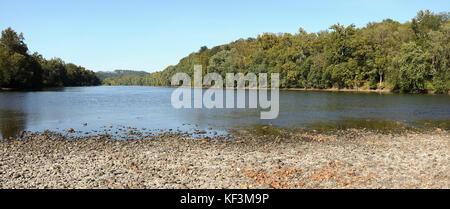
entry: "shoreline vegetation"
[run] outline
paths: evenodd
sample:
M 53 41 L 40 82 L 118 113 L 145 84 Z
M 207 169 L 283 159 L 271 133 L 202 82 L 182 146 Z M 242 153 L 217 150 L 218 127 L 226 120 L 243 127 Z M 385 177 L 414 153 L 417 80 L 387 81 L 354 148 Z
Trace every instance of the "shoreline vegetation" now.
M 349 129 L 325 132 L 279 129 L 267 126 L 254 129 L 237 131 L 232 138 L 218 136 L 195 139 L 182 134 L 166 132 L 135 138 L 116 140 L 109 135 L 75 136 L 47 131 L 42 133 L 25 133 L 19 138 L 0 141 L 0 188 L 46 188 L 50 189 L 73 188 L 106 188 L 125 189 L 129 188 L 174 189 L 212 189 L 216 188 L 235 189 L 278 189 L 307 188 L 311 189 L 338 188 L 397 188 L 395 189 L 430 188 L 449 189 L 448 155 L 450 132 L 439 128 L 418 131 L 406 130 L 399 132 L 385 132 L 363 129 Z
M 411 93 L 416 94 L 418 93 L 410 92 L 403 92 L 391 90 L 383 89 L 342 89 L 332 88 L 328 89 L 308 88 L 279 88 L 280 91 L 309 91 L 330 92 L 347 92 L 368 93 L 378 93 L 385 94 L 394 93 L 398 94 Z M 61 88 L 59 87 L 48 87 L 44 88 L 33 88 L 29 89 L 15 88 L 0 88 L 0 92 L 3 91 L 32 91 L 49 89 L 56 88 Z M 420 92 L 420 94 L 450 94 L 450 91 L 443 92 L 439 92 L 431 90 L 426 91 Z M 179 87 L 169 86 L 147 86 L 150 87 L 173 88 L 177 88 Z M 84 87 L 82 86 L 63 86 L 66 87 Z M 212 88 L 214 87 L 203 87 L 205 89 Z M 240 88 L 231 88 L 237 90 L 242 89 Z M 245 90 L 249 90 L 249 88 L 245 87 L 247 88 L 242 88 Z M 107 86 L 109 85 L 105 85 L 103 86 Z M 226 89 L 228 88 L 223 88 Z
M 404 94 L 418 94 L 419 92 L 413 93 L 415 92 L 403 92 L 394 90 L 382 89 L 345 89 L 331 88 L 327 89 L 311 88 L 279 88 L 280 91 L 307 91 L 338 92 L 349 92 L 370 93 L 378 93 L 387 94 L 391 93 Z M 450 94 L 450 91 L 443 92 L 439 92 L 430 90 L 426 91 L 420 92 L 420 94 Z M 222 89 L 245 90 L 251 90 L 251 88 L 247 87 L 243 88 L 239 88 L 235 87 L 236 88 L 224 88 Z M 146 86 L 149 87 L 172 88 L 180 88 L 176 86 Z M 210 89 L 210 88 L 214 89 L 215 87 L 208 86 L 204 86 L 203 89 Z M 137 85 L 122 85 L 125 86 L 139 86 Z M 195 87 L 194 87 L 190 87 L 188 88 L 195 89 Z M 109 85 L 102 85 L 105 86 L 111 86 Z M 270 87 L 266 89 L 270 90 Z M 140 86 L 143 87 L 147 87 L 145 86 Z
M 210 49 L 206 46 L 182 59 L 178 64 L 148 75 L 130 75 L 103 79 L 103 85 L 154 86 L 170 86 L 171 77 L 177 73 L 186 73 L 192 77 L 194 65 L 202 65 L 203 75 L 210 73 L 217 73 L 224 78 L 227 73 L 269 73 L 280 73 L 280 87 L 284 89 L 316 89 L 328 91 L 367 91 L 371 90 L 388 91 L 403 93 L 441 93 L 448 94 L 450 87 L 450 74 L 449 69 L 450 61 L 450 27 L 449 12 L 443 12 L 438 14 L 428 11 L 420 11 L 410 22 L 402 23 L 389 19 L 378 22 L 372 22 L 361 28 L 357 28 L 353 25 L 345 26 L 337 24 L 326 30 L 315 33 L 308 33 L 300 28 L 297 34 L 281 33 L 265 33 L 255 38 L 241 39 L 227 44 L 214 47 Z
M 449 94 L 450 92 L 450 91 L 443 91 L 427 90 L 420 92 L 402 92 L 398 90 L 380 89 L 343 89 L 333 88 L 325 89 L 305 88 L 283 88 L 279 90 L 294 91 L 316 91 L 335 92 L 352 92 L 371 93 L 412 93 L 431 94 Z
M 44 88 L 53 87 L 78 86 L 91 86 L 100 85 L 101 81 L 93 71 L 88 70 L 83 67 L 70 63 L 65 63 L 61 58 L 53 58 L 49 60 L 45 59 L 42 55 L 36 52 L 30 55 L 22 33 L 19 34 L 10 28 L 8 28 L 2 31 L 0 41 L 0 89 L 4 91 L 13 90 L 36 90 Z

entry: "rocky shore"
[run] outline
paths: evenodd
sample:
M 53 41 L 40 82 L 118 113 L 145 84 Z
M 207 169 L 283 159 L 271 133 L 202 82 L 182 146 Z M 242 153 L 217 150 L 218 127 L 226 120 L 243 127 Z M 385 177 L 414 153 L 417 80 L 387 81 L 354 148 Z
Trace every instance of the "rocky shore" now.
M 28 133 L 16 140 L 4 140 L 0 142 L 0 188 L 175 188 L 245 188 L 397 188 L 450 188 L 449 174 L 450 156 L 450 135 L 448 131 L 439 129 L 423 132 L 406 131 L 401 133 L 378 133 L 374 131 L 352 129 L 327 133 L 318 133 L 299 131 L 284 131 L 266 134 L 257 134 L 247 131 L 241 131 L 231 139 L 222 137 L 195 139 L 177 134 L 167 133 L 135 139 L 115 139 L 107 135 L 76 137 L 51 132 L 41 133 Z

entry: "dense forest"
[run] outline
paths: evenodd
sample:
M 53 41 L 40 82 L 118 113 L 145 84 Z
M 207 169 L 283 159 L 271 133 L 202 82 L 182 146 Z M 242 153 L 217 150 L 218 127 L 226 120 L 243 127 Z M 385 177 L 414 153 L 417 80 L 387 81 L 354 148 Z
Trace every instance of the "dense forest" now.
M 448 92 L 450 88 L 449 58 L 450 54 L 450 21 L 448 12 L 438 14 L 428 11 L 421 11 L 409 22 L 401 23 L 388 19 L 378 23 L 372 22 L 361 28 L 357 28 L 353 25 L 345 26 L 338 24 L 332 26 L 327 30 L 316 33 L 308 33 L 300 28 L 297 34 L 281 33 L 277 34 L 265 33 L 255 38 L 241 39 L 231 43 L 210 49 L 203 47 L 198 51 L 182 59 L 177 65 L 168 67 L 162 71 L 142 76 L 128 76 L 104 79 L 104 85 L 138 85 L 169 86 L 172 75 L 178 72 L 183 72 L 193 75 L 193 64 L 202 64 L 204 72 L 216 72 L 225 77 L 225 73 L 276 73 L 280 73 L 280 84 L 282 88 L 311 88 L 326 89 L 330 88 L 363 89 L 382 89 L 409 92 L 423 92 L 427 91 Z
M 107 78 L 116 77 L 120 77 L 132 75 L 147 75 L 150 73 L 143 71 L 125 70 L 115 70 L 111 72 L 106 71 L 102 71 L 96 72 L 96 75 L 102 80 L 106 79 Z
M 50 60 L 44 59 L 42 55 L 35 53 L 31 55 L 28 52 L 28 48 L 24 41 L 23 33 L 18 34 L 10 28 L 2 31 L 0 42 L 0 88 L 27 89 L 32 89 L 44 87 L 80 86 L 100 85 L 101 82 L 94 72 L 71 63 L 66 63 L 62 60 L 58 58 L 54 58 Z

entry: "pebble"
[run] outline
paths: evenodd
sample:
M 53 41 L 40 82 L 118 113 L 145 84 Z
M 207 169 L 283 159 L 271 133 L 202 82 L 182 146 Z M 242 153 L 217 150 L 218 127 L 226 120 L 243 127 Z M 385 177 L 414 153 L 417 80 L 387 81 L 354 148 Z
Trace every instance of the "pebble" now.
M 318 188 L 435 188 L 449 189 L 448 181 L 450 160 L 448 150 L 450 135 L 447 130 L 438 130 L 428 133 L 381 134 L 363 130 L 348 130 L 336 133 L 318 134 L 293 131 L 287 132 L 279 136 L 268 136 L 251 135 L 248 131 L 243 135 L 235 134 L 232 139 L 222 136 L 216 136 L 203 140 L 193 139 L 188 136 L 166 132 L 161 135 L 136 138 L 113 139 L 107 135 L 85 136 L 70 136 L 47 131 L 43 133 L 23 133 L 20 140 L 0 140 L 0 188 L 6 189 L 15 188 L 50 188 L 54 189 L 75 188 L 122 188 L 177 189 L 183 188 L 198 189 L 227 188 L 225 189 Z M 69 133 L 76 131 L 68 128 Z

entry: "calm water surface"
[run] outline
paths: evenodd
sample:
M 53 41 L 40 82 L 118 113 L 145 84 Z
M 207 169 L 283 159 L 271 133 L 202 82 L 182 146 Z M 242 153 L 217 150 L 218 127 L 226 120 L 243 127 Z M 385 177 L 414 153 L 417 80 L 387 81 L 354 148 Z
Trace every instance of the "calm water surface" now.
M 370 119 L 388 121 L 406 121 L 411 122 L 425 120 L 450 120 L 450 95 L 424 95 L 326 92 L 280 91 L 280 116 L 274 120 L 260 120 L 260 109 L 174 109 L 170 103 L 172 88 L 144 87 L 75 87 L 29 92 L 0 92 L 0 136 L 12 136 L 22 130 L 35 131 L 42 131 L 47 129 L 55 131 L 71 128 L 82 131 L 103 130 L 104 126 L 116 128 L 123 126 L 127 126 L 139 128 L 191 131 L 197 124 L 199 129 L 213 129 L 225 134 L 228 129 L 244 128 L 257 124 L 272 124 L 282 127 L 306 127 L 311 124 L 320 123 L 336 123 L 348 119 Z

